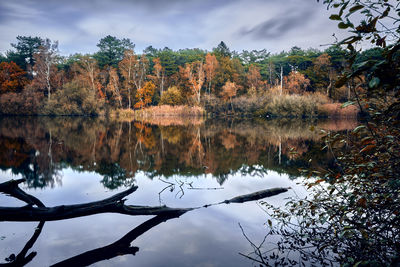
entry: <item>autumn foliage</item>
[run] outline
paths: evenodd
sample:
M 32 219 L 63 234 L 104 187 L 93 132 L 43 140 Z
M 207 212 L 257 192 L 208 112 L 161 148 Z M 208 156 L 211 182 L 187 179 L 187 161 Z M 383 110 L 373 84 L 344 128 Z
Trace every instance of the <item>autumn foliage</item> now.
M 310 83 L 309 79 L 306 78 L 304 74 L 301 73 L 296 71 L 292 71 L 286 78 L 285 76 L 285 81 L 286 89 L 289 94 L 299 94 L 302 92 L 306 91 L 306 90 Z
M 135 108 L 139 108 L 141 109 L 147 106 L 152 102 L 152 98 L 154 94 L 155 90 L 155 86 L 153 82 L 149 81 L 151 82 L 146 82 L 144 86 L 138 90 L 137 89 L 136 97 L 138 101 L 135 105 Z
M 11 92 L 18 92 L 22 90 L 23 88 L 27 83 L 26 72 L 24 71 L 17 65 L 13 62 L 7 63 L 9 62 L 3 62 L 1 63 L 0 64 L 0 92 L 1 94 Z
M 17 38 L 19 43 L 12 45 L 16 50 L 9 53 L 10 57 L 0 57 L 0 76 L 0 94 L 3 95 L 1 113 L 16 112 L 12 105 L 18 106 L 22 115 L 23 106 L 30 106 L 20 94 L 29 86 L 27 92 L 34 93 L 36 115 L 49 112 L 40 108 L 58 106 L 51 99 L 56 93 L 61 105 L 77 95 L 69 96 L 57 91 L 66 89 L 65 85 L 73 83 L 82 85 L 81 91 L 78 95 L 82 97 L 89 91 L 94 94 L 95 100 L 102 104 L 106 114 L 111 114 L 118 109 L 139 109 L 152 105 L 179 105 L 200 106 L 225 111 L 215 113 L 213 109 L 207 111 L 214 114 L 225 113 L 227 108 L 232 109 L 237 106 L 239 114 L 263 114 L 267 103 L 277 91 L 281 94 L 294 94 L 301 95 L 318 92 L 322 93 L 334 100 L 343 102 L 355 98 L 354 88 L 361 91 L 366 86 L 365 82 L 357 83 L 351 81 L 339 88 L 334 87 L 338 74 L 346 68 L 344 61 L 346 55 L 339 47 L 330 47 L 324 51 L 304 50 L 294 46 L 290 51 L 277 54 L 268 53 L 265 49 L 240 52 L 231 51 L 223 41 L 211 51 L 196 49 L 182 49 L 175 51 L 168 48 L 158 49 L 149 46 L 140 55 L 134 52 L 134 46 L 129 39 L 120 39 L 111 36 L 107 36 L 98 43 L 99 51 L 93 54 L 76 54 L 65 57 L 58 54 L 58 42 L 40 38 Z M 17 55 L 19 59 L 18 64 L 23 65 L 26 72 L 9 59 Z M 22 47 L 32 47 L 32 53 L 28 55 L 19 50 Z M 374 56 L 379 56 L 379 51 L 374 51 Z M 68 99 L 60 100 L 61 94 Z M 85 102 L 84 97 L 77 102 Z M 9 93 L 17 94 L 4 96 Z M 23 61 L 30 64 L 22 64 Z

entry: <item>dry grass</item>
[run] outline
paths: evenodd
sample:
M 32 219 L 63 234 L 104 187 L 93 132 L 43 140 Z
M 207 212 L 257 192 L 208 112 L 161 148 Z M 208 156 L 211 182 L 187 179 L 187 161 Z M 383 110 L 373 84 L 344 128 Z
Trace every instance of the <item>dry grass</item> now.
M 114 110 L 111 110 L 109 114 L 109 118 L 110 118 L 113 120 L 121 122 L 129 122 L 134 120 L 135 113 L 134 110 L 130 109 L 118 109 Z
M 318 105 L 318 112 L 319 116 L 324 116 L 332 118 L 357 118 L 358 112 L 359 114 L 359 109 L 355 106 L 353 105 L 342 108 L 342 104 L 340 103 L 325 103 L 327 104 Z
M 159 106 L 153 106 L 143 109 L 139 110 L 135 110 L 135 118 L 145 118 L 143 119 L 158 117 L 202 117 L 205 113 L 204 109 L 201 107 L 196 106 L 190 107 L 185 105 L 175 106 L 166 105 L 163 105 Z
M 303 95 L 284 95 L 273 95 L 271 99 L 267 104 L 265 108 L 266 113 L 273 116 L 284 117 L 313 117 L 317 115 L 317 106 L 326 101 L 326 100 L 318 95 L 311 94 Z
M 206 120 L 202 117 L 188 116 L 184 117 L 172 116 L 161 116 L 163 117 L 158 116 L 160 117 L 155 117 L 139 118 L 135 120 L 146 124 L 150 124 L 160 126 L 177 126 L 202 125 L 205 121 Z

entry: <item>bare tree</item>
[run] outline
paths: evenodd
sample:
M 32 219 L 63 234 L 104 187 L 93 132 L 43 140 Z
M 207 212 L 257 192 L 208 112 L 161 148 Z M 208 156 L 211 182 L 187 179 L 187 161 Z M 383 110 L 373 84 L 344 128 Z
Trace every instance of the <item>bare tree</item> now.
M 34 66 L 34 73 L 36 82 L 41 86 L 46 88 L 47 92 L 48 100 L 52 99 L 51 98 L 52 84 L 52 79 L 56 73 L 57 69 L 55 65 L 58 59 L 58 41 L 53 42 L 49 39 L 46 39 L 40 47 L 38 53 L 34 54 L 34 59 L 36 63 Z

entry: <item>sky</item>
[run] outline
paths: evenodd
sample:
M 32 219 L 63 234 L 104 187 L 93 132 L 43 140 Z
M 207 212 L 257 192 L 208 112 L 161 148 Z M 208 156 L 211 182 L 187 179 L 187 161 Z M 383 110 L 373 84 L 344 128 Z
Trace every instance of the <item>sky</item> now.
M 11 48 L 10 43 L 16 43 L 16 36 L 37 36 L 59 42 L 60 53 L 64 55 L 76 53 L 93 53 L 99 49 L 95 46 L 101 38 L 110 35 L 120 38 L 129 38 L 136 46 L 135 51 L 139 52 L 151 45 L 156 48 L 168 47 L 175 50 L 183 48 L 199 48 L 209 50 L 217 46 L 220 41 L 224 41 L 231 50 L 242 51 L 242 50 L 265 49 L 269 52 L 276 53 L 293 47 L 325 49 L 322 45 L 334 43 L 335 39 L 331 34 L 339 32 L 336 23 L 327 19 L 332 12 L 316 0 L 67 0 L 0 0 L 0 52 L 4 53 Z

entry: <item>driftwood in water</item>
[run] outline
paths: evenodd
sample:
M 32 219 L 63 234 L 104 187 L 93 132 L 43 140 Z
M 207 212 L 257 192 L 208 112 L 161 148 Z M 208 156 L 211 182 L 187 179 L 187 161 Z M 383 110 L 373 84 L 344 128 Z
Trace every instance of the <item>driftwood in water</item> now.
M 202 206 L 206 208 L 211 206 L 223 204 L 238 203 L 242 203 L 246 202 L 259 200 L 264 198 L 269 197 L 283 193 L 288 191 L 291 188 L 271 188 L 273 189 L 269 189 L 263 190 L 248 194 L 235 197 L 228 200 L 225 200 L 221 202 L 213 204 L 209 204 Z
M 258 200 L 264 198 L 269 197 L 283 193 L 288 191 L 289 188 L 271 188 L 273 189 L 268 189 L 244 195 L 238 196 L 222 202 L 221 203 L 229 204 L 230 203 L 243 203 L 245 202 Z
M 134 186 L 120 193 L 100 201 L 91 202 L 83 204 L 71 205 L 64 205 L 53 207 L 45 207 L 41 201 L 21 190 L 17 185 L 24 180 L 11 181 L 0 184 L 0 191 L 4 192 L 24 201 L 29 205 L 22 207 L 0 207 L 0 221 L 48 221 L 61 220 L 103 213 L 117 213 L 129 215 L 163 215 L 174 214 L 177 212 L 185 212 L 198 208 L 170 208 L 165 206 L 155 207 L 144 206 L 124 205 L 125 197 L 137 190 L 137 186 Z M 235 197 L 216 204 L 210 204 L 202 206 L 207 207 L 214 205 L 234 203 L 242 203 L 261 199 L 279 194 L 288 191 L 288 188 L 275 188 Z M 33 204 L 37 206 L 33 208 Z

